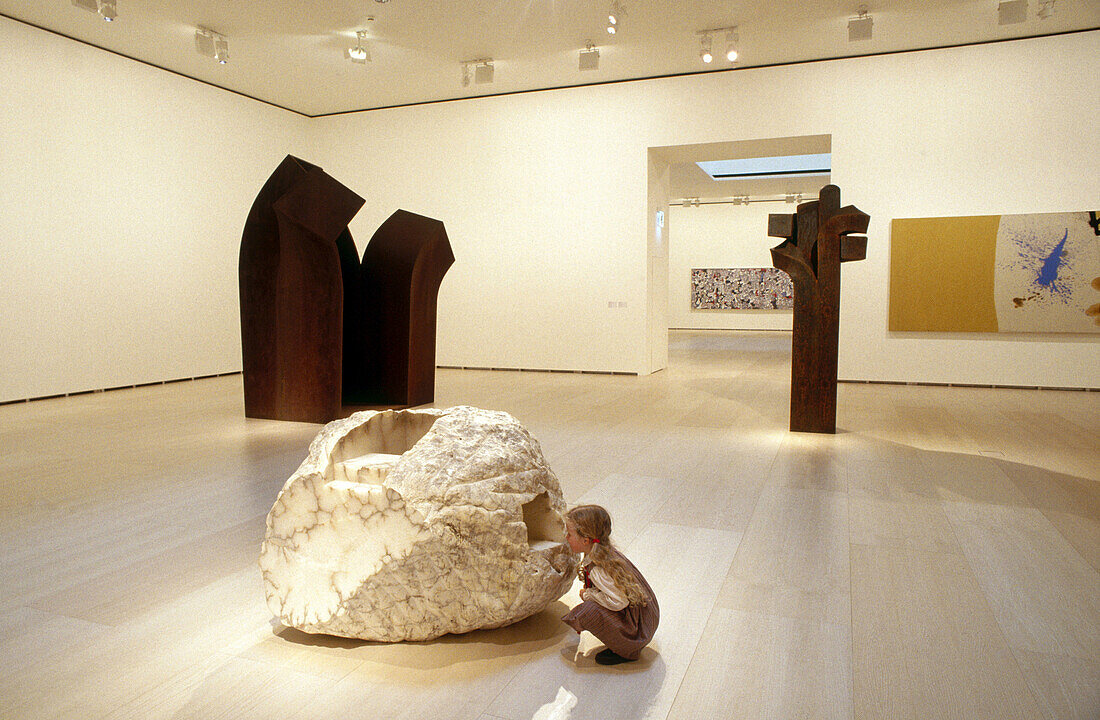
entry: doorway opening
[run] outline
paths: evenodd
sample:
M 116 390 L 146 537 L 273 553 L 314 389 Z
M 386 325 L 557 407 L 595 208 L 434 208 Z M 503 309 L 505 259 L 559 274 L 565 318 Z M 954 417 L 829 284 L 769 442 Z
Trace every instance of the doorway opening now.
M 831 135 L 811 135 L 649 148 L 649 245 L 647 297 L 649 323 L 647 327 L 650 373 L 667 365 L 669 330 L 791 331 L 792 311 L 774 299 L 787 278 L 773 269 L 769 250 L 783 241 L 768 236 L 768 214 L 794 213 L 798 203 L 816 200 L 820 189 L 831 182 Z

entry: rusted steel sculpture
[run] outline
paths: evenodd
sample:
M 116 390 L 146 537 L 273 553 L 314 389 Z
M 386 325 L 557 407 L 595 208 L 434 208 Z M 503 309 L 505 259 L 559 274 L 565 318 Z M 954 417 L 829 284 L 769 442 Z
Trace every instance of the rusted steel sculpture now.
M 243 231 L 239 263 L 245 413 L 247 417 L 324 423 L 348 413 L 348 405 L 374 404 L 405 406 L 433 401 L 436 300 L 443 275 L 454 259 L 441 222 L 398 210 L 378 232 L 388 239 L 385 252 L 367 250 L 371 260 L 362 265 L 347 225 L 365 201 L 316 166 L 288 155 L 261 189 L 251 209 Z M 388 370 L 397 364 L 411 369 L 405 375 Z
M 791 276 L 794 288 L 790 430 L 804 432 L 835 433 L 840 289 L 840 262 L 865 259 L 867 237 L 851 233 L 866 233 L 870 217 L 853 206 L 840 207 L 840 188 L 829 184 L 820 191 L 818 200 L 800 204 L 795 214 L 770 214 L 768 236 L 787 239 L 771 250 L 773 265 Z
M 351 261 L 358 276 L 358 256 L 347 226 L 365 201 L 314 165 L 287 155 L 259 192 L 245 223 L 239 257 L 239 270 L 245 409 L 247 417 L 322 423 L 338 417 L 342 406 L 341 382 L 344 328 L 344 277 Z
M 363 353 L 357 357 L 362 364 L 353 385 L 345 391 L 345 402 L 373 405 L 413 406 L 432 402 L 434 398 L 436 315 L 438 291 L 443 277 L 455 260 L 442 222 L 399 209 L 380 226 L 365 249 L 362 264 L 362 293 Z

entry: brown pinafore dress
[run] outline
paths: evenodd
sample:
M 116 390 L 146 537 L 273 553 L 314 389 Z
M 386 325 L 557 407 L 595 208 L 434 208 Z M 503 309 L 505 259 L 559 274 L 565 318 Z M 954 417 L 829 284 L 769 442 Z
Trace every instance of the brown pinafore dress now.
M 611 550 L 634 573 L 647 596 L 647 605 L 630 605 L 620 611 L 613 611 L 592 600 L 583 601 L 561 619 L 578 632 L 588 630 L 616 654 L 629 659 L 636 659 L 644 647 L 651 641 L 659 622 L 659 608 L 655 595 L 644 577 L 631 562 L 615 549 Z M 588 576 L 588 570 L 585 566 L 581 571 L 585 589 L 593 586 Z

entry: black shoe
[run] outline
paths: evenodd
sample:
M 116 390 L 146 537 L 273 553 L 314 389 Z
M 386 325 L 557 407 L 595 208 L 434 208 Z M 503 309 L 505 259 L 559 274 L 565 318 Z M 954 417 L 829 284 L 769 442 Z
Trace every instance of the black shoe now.
M 635 659 L 626 658 L 617 654 L 610 649 L 606 649 L 596 654 L 595 659 L 596 663 L 602 665 L 615 665 L 634 661 Z

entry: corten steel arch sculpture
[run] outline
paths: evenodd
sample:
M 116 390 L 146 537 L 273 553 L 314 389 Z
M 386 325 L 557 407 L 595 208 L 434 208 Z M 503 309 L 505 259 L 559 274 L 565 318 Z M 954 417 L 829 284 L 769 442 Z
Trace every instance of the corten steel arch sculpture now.
M 259 191 L 245 223 L 239 257 L 239 270 L 245 410 L 248 417 L 323 423 L 338 417 L 342 407 L 342 376 L 344 325 L 344 278 L 350 276 L 348 264 L 354 262 L 354 281 L 358 280 L 358 256 L 347 225 L 364 203 L 363 199 L 312 164 L 288 155 Z
M 840 207 L 840 188 L 829 184 L 820 191 L 818 200 L 800 204 L 795 214 L 770 214 L 768 236 L 787 239 L 771 250 L 773 265 L 791 276 L 794 288 L 790 427 L 792 431 L 835 433 L 840 289 L 840 262 L 865 259 L 867 237 L 850 234 L 866 232 L 870 217 L 853 206 Z
M 364 251 L 361 276 L 363 337 L 362 368 L 345 392 L 345 400 L 353 403 L 413 406 L 433 402 L 434 396 L 435 346 L 438 292 L 442 279 L 455 260 L 442 222 L 398 209 L 377 230 Z
M 401 406 L 432 402 L 434 395 L 436 303 L 440 281 L 454 259 L 441 222 L 399 210 L 377 231 L 385 240 L 361 262 L 347 225 L 365 201 L 312 164 L 288 155 L 261 189 L 248 216 L 242 237 L 239 272 L 246 417 L 325 423 L 350 411 L 348 405 L 368 403 Z

